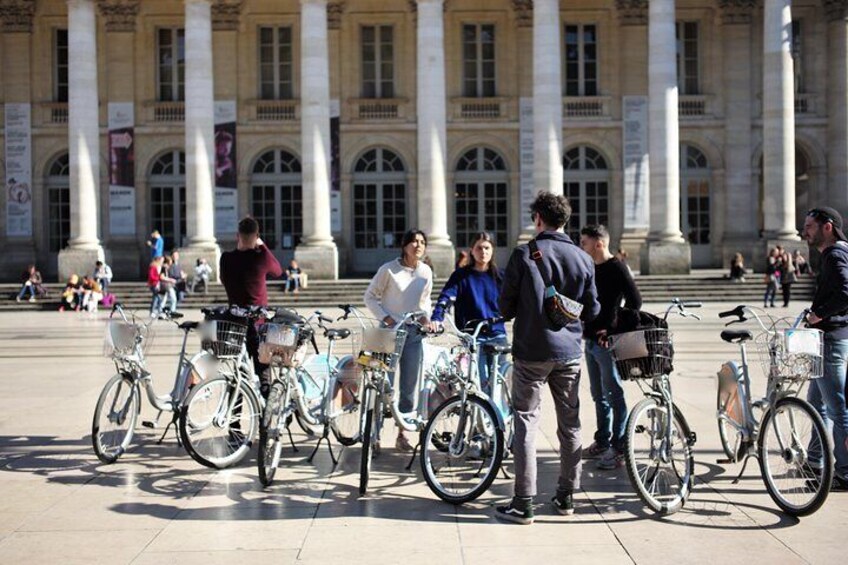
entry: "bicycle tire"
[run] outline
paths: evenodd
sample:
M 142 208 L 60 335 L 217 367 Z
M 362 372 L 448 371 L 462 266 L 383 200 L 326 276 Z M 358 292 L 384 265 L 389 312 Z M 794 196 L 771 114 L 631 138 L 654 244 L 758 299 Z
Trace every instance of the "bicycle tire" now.
M 213 469 L 224 469 L 237 464 L 249 453 L 253 440 L 256 435 L 260 417 L 260 403 L 253 390 L 245 381 L 239 384 L 239 394 L 242 398 L 240 419 L 244 418 L 243 411 L 248 410 L 247 421 L 249 428 L 246 433 L 239 429 L 232 428 L 230 421 L 224 426 L 216 425 L 213 418 L 221 416 L 217 412 L 209 422 L 201 421 L 192 414 L 195 403 L 217 393 L 213 389 L 219 389 L 220 396 L 211 403 L 215 405 L 218 412 L 225 406 L 229 406 L 229 395 L 233 393 L 235 387 L 230 378 L 223 376 L 217 376 L 202 383 L 192 389 L 180 414 L 179 426 L 182 442 L 190 456 L 200 464 Z M 224 443 L 210 441 L 216 439 L 199 437 L 194 431 L 211 429 L 225 430 L 228 437 Z
M 642 501 L 654 512 L 663 515 L 673 514 L 683 507 L 691 491 L 694 474 L 694 460 L 690 443 L 691 433 L 687 422 L 676 405 L 672 405 L 674 426 L 681 442 L 683 478 L 679 473 L 675 463 L 673 450 L 670 462 L 656 461 L 657 457 L 653 455 L 657 450 L 652 438 L 648 453 L 655 461 L 650 462 L 653 468 L 650 478 L 651 466 L 645 465 L 645 477 L 642 477 L 642 471 L 636 451 L 639 447 L 635 438 L 643 436 L 644 428 L 640 421 L 640 417 L 649 411 L 657 411 L 661 419 L 667 417 L 666 409 L 654 398 L 645 398 L 634 407 L 629 416 L 626 433 L 625 463 L 631 483 Z M 663 500 L 654 495 L 654 487 L 659 481 L 661 465 L 669 466 L 680 485 L 670 496 L 669 500 Z M 652 430 L 647 435 L 656 435 L 658 427 L 655 422 L 651 421 Z M 662 476 L 673 476 L 663 467 Z M 652 485 L 645 483 L 646 478 Z M 659 427 L 663 427 L 662 421 Z
M 430 490 L 441 499 L 452 504 L 463 504 L 474 500 L 487 491 L 499 472 L 503 460 L 505 449 L 504 432 L 499 426 L 495 410 L 490 403 L 476 396 L 468 395 L 465 402 L 485 414 L 494 437 L 486 438 L 490 443 L 479 440 L 482 445 L 491 447 L 492 453 L 490 462 L 485 472 L 481 475 L 482 465 L 473 464 L 469 466 L 461 474 L 468 476 L 470 471 L 476 466 L 478 471 L 470 474 L 471 479 L 479 477 L 477 483 L 463 492 L 453 493 L 448 491 L 443 481 L 438 478 L 439 473 L 444 467 L 437 470 L 433 463 L 434 450 L 443 454 L 451 448 L 443 442 L 450 443 L 456 432 L 449 438 L 439 437 L 437 442 L 433 434 L 437 432 L 441 416 L 456 408 L 461 408 L 462 400 L 459 395 L 448 399 L 438 406 L 422 431 L 420 443 L 421 447 L 420 462 L 422 473 Z M 447 467 L 451 466 L 450 460 L 460 458 L 449 454 L 446 455 Z
M 277 381 L 272 384 L 268 396 L 260 425 L 257 463 L 260 482 L 266 487 L 272 484 L 277 469 L 274 464 L 274 460 L 282 431 L 280 424 L 282 413 L 281 401 L 285 392 L 283 383 Z
M 364 495 L 367 491 L 370 475 L 371 460 L 373 455 L 373 450 L 375 417 L 378 407 L 375 399 L 372 407 L 372 396 L 377 393 L 372 389 L 368 388 L 365 395 L 365 402 L 366 410 L 364 418 L 360 466 L 360 472 L 359 491 L 360 495 Z
M 342 400 L 341 409 L 333 414 L 330 421 L 330 428 L 339 444 L 345 446 L 352 446 L 362 437 L 360 427 L 361 418 L 360 409 L 362 405 L 359 392 L 359 382 L 354 389 L 350 384 L 336 381 L 336 391 L 332 393 L 332 402 L 335 402 L 337 395 L 341 394 Z
M 731 463 L 736 463 L 739 459 L 739 452 L 741 448 L 741 434 L 734 429 L 725 419 L 717 416 L 717 423 L 722 450 Z M 721 396 L 721 391 L 717 389 L 717 414 L 721 415 L 726 413 L 725 407 L 722 403 Z M 731 437 L 735 437 L 737 440 L 735 444 L 731 443 Z M 736 396 L 737 402 L 739 397 Z
M 820 508 L 828 497 L 833 476 L 833 450 L 827 430 L 820 415 L 808 402 L 796 397 L 784 397 L 777 402 L 774 407 L 767 412 L 763 420 L 758 441 L 758 453 L 762 477 L 767 491 L 775 503 L 786 513 L 795 516 L 805 516 L 813 513 Z M 820 477 L 816 479 L 806 476 L 806 473 L 813 473 L 813 469 L 808 460 L 804 461 L 800 470 L 796 467 L 793 474 L 790 478 L 803 485 L 805 490 L 810 491 L 811 487 L 816 487 L 808 502 L 801 504 L 793 504 L 783 496 L 777 484 L 767 452 L 770 426 L 776 429 L 775 415 L 792 407 L 806 414 L 812 423 L 812 430 L 819 439 L 819 448 L 822 452 L 822 467 Z M 817 440 L 811 439 L 806 445 L 799 448 L 805 455 L 809 454 L 810 445 Z M 780 448 L 780 458 L 786 461 L 786 457 L 792 456 L 794 452 L 788 453 L 786 448 Z M 791 435 L 797 437 L 794 426 L 796 422 L 792 422 L 793 431 Z
M 140 409 L 140 396 L 137 388 L 131 379 L 121 374 L 116 374 L 107 381 L 99 396 L 96 404 L 92 422 L 92 431 L 91 435 L 93 449 L 99 460 L 105 464 L 111 464 L 118 460 L 128 448 L 132 440 Z M 112 389 L 121 384 L 125 385 L 125 389 L 129 391 L 129 395 L 121 411 L 125 414 L 124 421 L 128 423 L 125 432 L 116 434 L 116 440 L 113 449 L 109 449 L 104 443 L 100 419 L 110 393 Z M 110 404 L 117 404 L 117 399 Z

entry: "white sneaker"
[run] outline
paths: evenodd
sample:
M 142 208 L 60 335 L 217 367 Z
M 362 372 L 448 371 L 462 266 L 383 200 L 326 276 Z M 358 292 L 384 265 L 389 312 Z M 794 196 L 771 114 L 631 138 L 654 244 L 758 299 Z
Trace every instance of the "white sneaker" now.
M 597 468 L 603 470 L 615 470 L 624 466 L 624 458 L 623 453 L 618 451 L 611 447 L 603 455 L 597 464 Z

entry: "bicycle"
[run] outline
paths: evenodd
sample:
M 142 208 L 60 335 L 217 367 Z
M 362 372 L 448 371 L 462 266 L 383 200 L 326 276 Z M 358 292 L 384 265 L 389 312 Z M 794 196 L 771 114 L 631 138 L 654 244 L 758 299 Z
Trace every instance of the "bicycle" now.
M 153 382 L 153 375 L 148 371 L 145 354 L 152 341 L 151 327 L 156 318 L 141 321 L 133 314 L 128 317 L 121 303 L 115 303 L 112 308 L 105 337 L 104 354 L 113 360 L 116 371 L 103 388 L 96 403 L 92 425 L 92 443 L 94 451 L 100 461 L 107 464 L 117 461 L 130 445 L 141 409 L 141 388 L 143 387 L 149 402 L 158 412 L 155 422 L 142 422 L 145 427 L 154 428 L 163 412 L 170 412 L 172 417 L 159 440 L 161 444 L 172 425 L 176 425 L 180 411 L 192 386 L 206 380 L 215 362 L 211 355 L 202 351 L 187 359 L 186 352 L 188 335 L 198 327 L 198 323 L 190 321 L 176 322 L 183 315 L 165 310 L 165 317 L 176 324 L 183 334 L 172 390 L 169 394 L 161 395 L 156 393 Z M 117 312 L 121 319 L 113 318 Z M 177 435 L 178 444 L 182 443 Z
M 481 385 L 478 364 L 480 347 L 478 341 L 481 332 L 504 319 L 498 318 L 470 321 L 461 332 L 450 317 L 446 317 L 452 331 L 463 343 L 452 351 L 453 357 L 448 367 L 438 378 L 457 393 L 437 406 L 421 433 L 420 444 L 422 448 L 420 460 L 423 475 L 431 491 L 444 501 L 456 504 L 462 504 L 476 499 L 490 487 L 503 463 L 503 459 L 512 445 L 513 416 L 509 394 L 508 380 L 511 364 L 498 365 L 496 356 L 510 353 L 510 345 L 483 345 L 493 354 L 489 372 L 491 379 L 491 390 L 488 395 Z
M 657 325 L 666 327 L 652 327 L 610 336 L 610 352 L 623 380 L 635 380 L 645 396 L 629 413 L 626 430 L 624 458 L 630 481 L 642 501 L 655 512 L 664 515 L 671 514 L 683 507 L 692 489 L 694 473 L 693 447 L 698 438 L 673 400 L 670 379 L 673 357 L 673 345 L 672 334 L 667 328 L 667 318 L 672 311 L 681 316 L 700 320 L 700 316 L 690 313 L 685 309 L 701 307 L 701 303 L 684 301 L 674 298 Z
M 757 457 L 766 489 L 775 503 L 786 513 L 795 516 L 809 515 L 820 508 L 828 496 L 833 474 L 833 454 L 827 429 L 818 412 L 806 401 L 796 396 L 808 379 L 821 377 L 823 369 L 823 339 L 821 330 L 799 327 L 809 311 L 805 309 L 790 326 L 781 328 L 783 321 L 770 318 L 768 326 L 752 307 L 740 305 L 734 309 L 718 314 L 722 318 L 736 316 L 726 326 L 748 321 L 752 316 L 762 331 L 756 338 L 749 330 L 723 330 L 720 336 L 723 341 L 740 345 L 741 366 L 731 360 L 723 364 L 718 374 L 717 399 L 717 420 L 722 448 L 727 457 L 717 463 L 734 463 L 743 458 L 743 466 L 733 484 L 738 483 L 751 457 Z M 752 398 L 747 344 L 751 340 L 759 351 L 767 381 L 765 397 L 757 400 Z M 761 413 L 758 420 L 755 409 Z
M 260 426 L 258 465 L 260 480 L 265 487 L 270 485 L 278 468 L 282 450 L 282 428 L 287 428 L 293 417 L 297 416 L 302 426 L 314 433 L 323 432 L 308 460 L 312 461 L 322 442 L 326 440 L 329 452 L 334 465 L 338 463 L 328 437 L 331 429 L 340 445 L 353 445 L 359 417 L 357 391 L 349 388 L 351 383 L 338 381 L 339 365 L 333 354 L 336 341 L 348 338 L 352 332 L 346 329 L 330 329 L 322 324 L 333 321 L 317 311 L 307 320 L 293 311 L 278 312 L 276 317 L 263 328 L 260 347 L 260 362 L 269 364 L 272 375 L 272 382 Z M 313 319 L 329 341 L 327 355 L 322 359 L 315 357 L 311 373 L 304 363 L 307 346 L 311 343 L 318 355 L 314 337 Z M 319 368 L 326 369 L 326 378 L 319 380 L 315 374 Z
M 260 416 L 265 403 L 260 391 L 259 379 L 255 372 L 253 362 L 246 348 L 248 325 L 255 324 L 261 319 L 272 319 L 276 311 L 263 307 L 253 306 L 246 308 L 232 306 L 201 310 L 206 317 L 199 327 L 203 349 L 210 352 L 218 362 L 218 375 L 195 387 L 187 398 L 180 414 L 179 425 L 180 435 L 187 451 L 195 461 L 210 468 L 221 469 L 235 465 L 247 455 L 258 432 Z

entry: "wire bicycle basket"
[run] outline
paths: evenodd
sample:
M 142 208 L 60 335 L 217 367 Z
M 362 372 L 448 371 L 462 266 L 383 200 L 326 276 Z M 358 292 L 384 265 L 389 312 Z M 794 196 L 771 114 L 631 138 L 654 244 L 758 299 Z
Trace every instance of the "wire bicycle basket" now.
M 238 357 L 245 342 L 248 326 L 244 323 L 221 319 L 206 319 L 200 326 L 200 335 L 202 348 L 214 355 L 219 359 L 229 359 Z
M 795 328 L 779 327 L 790 323 L 785 320 L 778 320 L 771 331 L 758 334 L 754 341 L 764 373 L 768 378 L 789 381 L 796 383 L 803 382 L 811 378 L 820 378 L 823 373 L 823 332 L 817 329 L 809 328 Z
M 148 351 L 153 340 L 153 333 L 147 325 L 140 323 L 128 322 L 117 318 L 108 320 L 104 338 L 103 351 L 104 356 L 114 359 L 126 358 L 134 355 L 136 343 L 140 344 L 142 355 Z
M 626 380 L 647 379 L 659 377 L 663 375 L 670 375 L 673 370 L 673 343 L 672 334 L 668 329 L 660 328 L 653 328 L 623 333 L 610 336 L 610 353 L 622 378 Z
M 307 346 L 310 335 L 302 326 L 294 324 L 278 323 L 266 323 L 260 331 L 259 362 L 265 364 L 272 364 L 284 367 L 297 367 L 302 365 L 306 356 Z
M 403 329 L 385 328 L 375 326 L 363 329 L 362 334 L 354 334 L 354 343 L 356 354 L 356 362 L 363 367 L 391 372 L 396 370 L 405 342 L 408 330 Z

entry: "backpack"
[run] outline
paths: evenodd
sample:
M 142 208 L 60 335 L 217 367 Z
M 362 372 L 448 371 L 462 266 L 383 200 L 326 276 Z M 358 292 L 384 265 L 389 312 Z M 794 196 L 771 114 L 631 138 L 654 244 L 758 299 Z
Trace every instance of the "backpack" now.
M 115 304 L 116 300 L 116 296 L 111 293 L 106 293 L 101 300 L 102 305 L 107 308 L 111 308 Z

